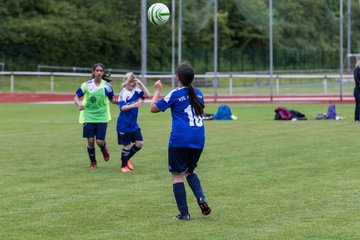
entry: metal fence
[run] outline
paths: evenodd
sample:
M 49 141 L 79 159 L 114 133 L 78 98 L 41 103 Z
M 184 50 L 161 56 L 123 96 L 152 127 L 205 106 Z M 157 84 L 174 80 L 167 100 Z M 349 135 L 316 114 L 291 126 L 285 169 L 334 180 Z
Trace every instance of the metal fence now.
M 343 75 L 335 73 L 323 74 L 319 73 L 307 74 L 296 74 L 280 73 L 272 75 L 272 83 L 268 73 L 258 74 L 219 73 L 217 76 L 219 78 L 218 85 L 214 85 L 214 74 L 211 73 L 195 75 L 194 85 L 201 88 L 205 95 L 239 96 L 242 95 L 259 95 L 272 97 L 272 95 L 327 95 L 338 96 L 340 100 L 343 95 L 348 95 L 352 94 L 354 84 L 353 75 Z M 91 77 L 89 73 L 55 72 L 5 72 L 0 73 L 4 77 L 0 82 L 0 92 L 8 92 L 12 93 L 21 92 L 30 92 L 65 93 L 73 92 L 85 81 Z M 164 84 L 164 92 L 171 90 L 173 76 L 170 74 L 149 74 L 144 76 L 147 80 L 147 85 L 150 90 L 153 83 L 160 78 Z M 124 74 L 112 74 L 114 89 L 120 90 Z
M 51 72 L 55 71 L 54 72 L 58 71 L 69 72 L 78 73 L 87 72 L 87 73 L 92 71 L 92 68 L 90 67 L 67 66 L 66 66 L 46 65 L 37 65 L 37 72 L 43 72 L 41 71 L 47 72 L 51 71 Z M 116 73 L 120 74 L 123 73 L 132 72 L 138 74 L 142 73 L 141 72 L 141 70 L 127 69 L 120 69 L 106 68 L 106 72 L 112 73 Z M 157 74 L 162 73 L 164 72 L 154 71 L 148 71 L 148 73 L 153 74 Z M 4 71 L 4 69 L 1 70 Z M 1 66 L 1 62 L 0 64 Z

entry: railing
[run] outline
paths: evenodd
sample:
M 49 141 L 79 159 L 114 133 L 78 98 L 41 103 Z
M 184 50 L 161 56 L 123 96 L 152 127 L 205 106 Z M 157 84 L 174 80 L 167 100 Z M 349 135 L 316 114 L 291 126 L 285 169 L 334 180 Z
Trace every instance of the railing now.
M 67 71 L 75 73 L 87 72 L 91 72 L 93 68 L 89 67 L 81 67 L 75 66 L 67 67 L 63 66 L 43 65 L 37 65 L 37 68 L 38 72 L 42 72 L 43 69 L 48 70 L 44 72 L 48 72 L 52 70 L 60 70 Z M 112 73 L 116 73 L 120 74 L 123 73 L 132 72 L 136 74 L 140 74 L 141 71 L 139 70 L 127 69 L 120 69 L 106 68 L 106 72 Z M 157 74 L 160 72 L 156 71 L 148 71 L 148 73 L 153 74 Z M 1 70 L 4 71 L 4 69 Z M 1 66 L 1 62 L 0 64 Z
M 214 86 L 213 83 L 214 74 L 209 73 L 207 74 L 199 74 L 195 75 L 194 85 L 197 86 L 208 89 L 207 93 L 209 96 L 221 88 L 222 93 L 220 94 L 229 96 L 247 94 L 258 94 L 256 90 L 261 89 L 262 95 L 271 95 L 274 89 L 275 95 L 285 94 L 289 94 L 297 91 L 301 93 L 306 94 L 312 91 L 312 88 L 316 88 L 316 93 L 325 95 L 330 94 L 337 94 L 341 97 L 344 93 L 343 91 L 342 84 L 346 84 L 348 93 L 353 89 L 353 75 L 342 75 L 342 80 L 340 74 L 277 74 L 272 76 L 272 84 L 270 85 L 270 74 L 245 74 L 221 73 L 217 74 L 218 78 L 221 79 L 220 86 Z M 1 71 L 0 76 L 10 76 L 10 92 L 15 93 L 15 84 L 17 76 L 49 76 L 50 89 L 46 92 L 55 93 L 55 77 L 77 77 L 90 78 L 90 73 L 58 72 L 19 72 Z M 143 77 L 153 80 L 162 79 L 165 85 L 166 83 L 171 87 L 172 75 L 168 74 L 148 74 Z M 119 78 L 123 79 L 124 74 L 112 74 L 113 79 Z M 330 86 L 332 91 L 333 92 L 329 93 Z M 273 89 L 269 87 L 273 85 Z M 321 86 L 322 90 L 318 90 Z M 4 92 L 4 87 L 1 88 Z M 296 83 L 300 81 L 303 83 Z M 4 82 L 3 80 L 0 85 Z

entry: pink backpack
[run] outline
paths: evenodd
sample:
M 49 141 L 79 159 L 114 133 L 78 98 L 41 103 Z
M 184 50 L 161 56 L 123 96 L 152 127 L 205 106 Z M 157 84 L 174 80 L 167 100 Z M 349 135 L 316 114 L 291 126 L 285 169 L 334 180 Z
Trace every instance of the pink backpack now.
M 275 109 L 275 120 L 291 120 L 293 116 L 292 115 L 288 110 L 287 108 L 283 107 L 279 107 Z

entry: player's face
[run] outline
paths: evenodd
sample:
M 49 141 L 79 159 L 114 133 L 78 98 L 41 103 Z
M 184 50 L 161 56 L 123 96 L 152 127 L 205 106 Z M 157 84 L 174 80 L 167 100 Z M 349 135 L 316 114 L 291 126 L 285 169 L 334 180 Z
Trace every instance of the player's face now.
M 131 91 L 132 90 L 135 88 L 136 84 L 136 82 L 134 81 L 129 81 L 131 82 L 127 83 L 126 88 Z
M 94 78 L 99 79 L 101 79 L 104 73 L 104 71 L 102 67 L 101 66 L 97 66 L 93 72 Z

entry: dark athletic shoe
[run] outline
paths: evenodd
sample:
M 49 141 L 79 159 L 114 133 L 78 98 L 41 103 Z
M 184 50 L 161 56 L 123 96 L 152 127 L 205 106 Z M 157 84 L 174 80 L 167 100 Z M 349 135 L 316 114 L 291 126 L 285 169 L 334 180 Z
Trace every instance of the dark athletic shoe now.
M 209 215 L 211 213 L 211 209 L 208 205 L 207 201 L 203 198 L 200 198 L 199 202 L 199 206 L 203 215 Z
M 173 216 L 173 220 L 186 221 L 190 220 L 190 215 L 189 214 L 185 215 L 182 215 L 180 214 L 178 215 L 174 217 Z

